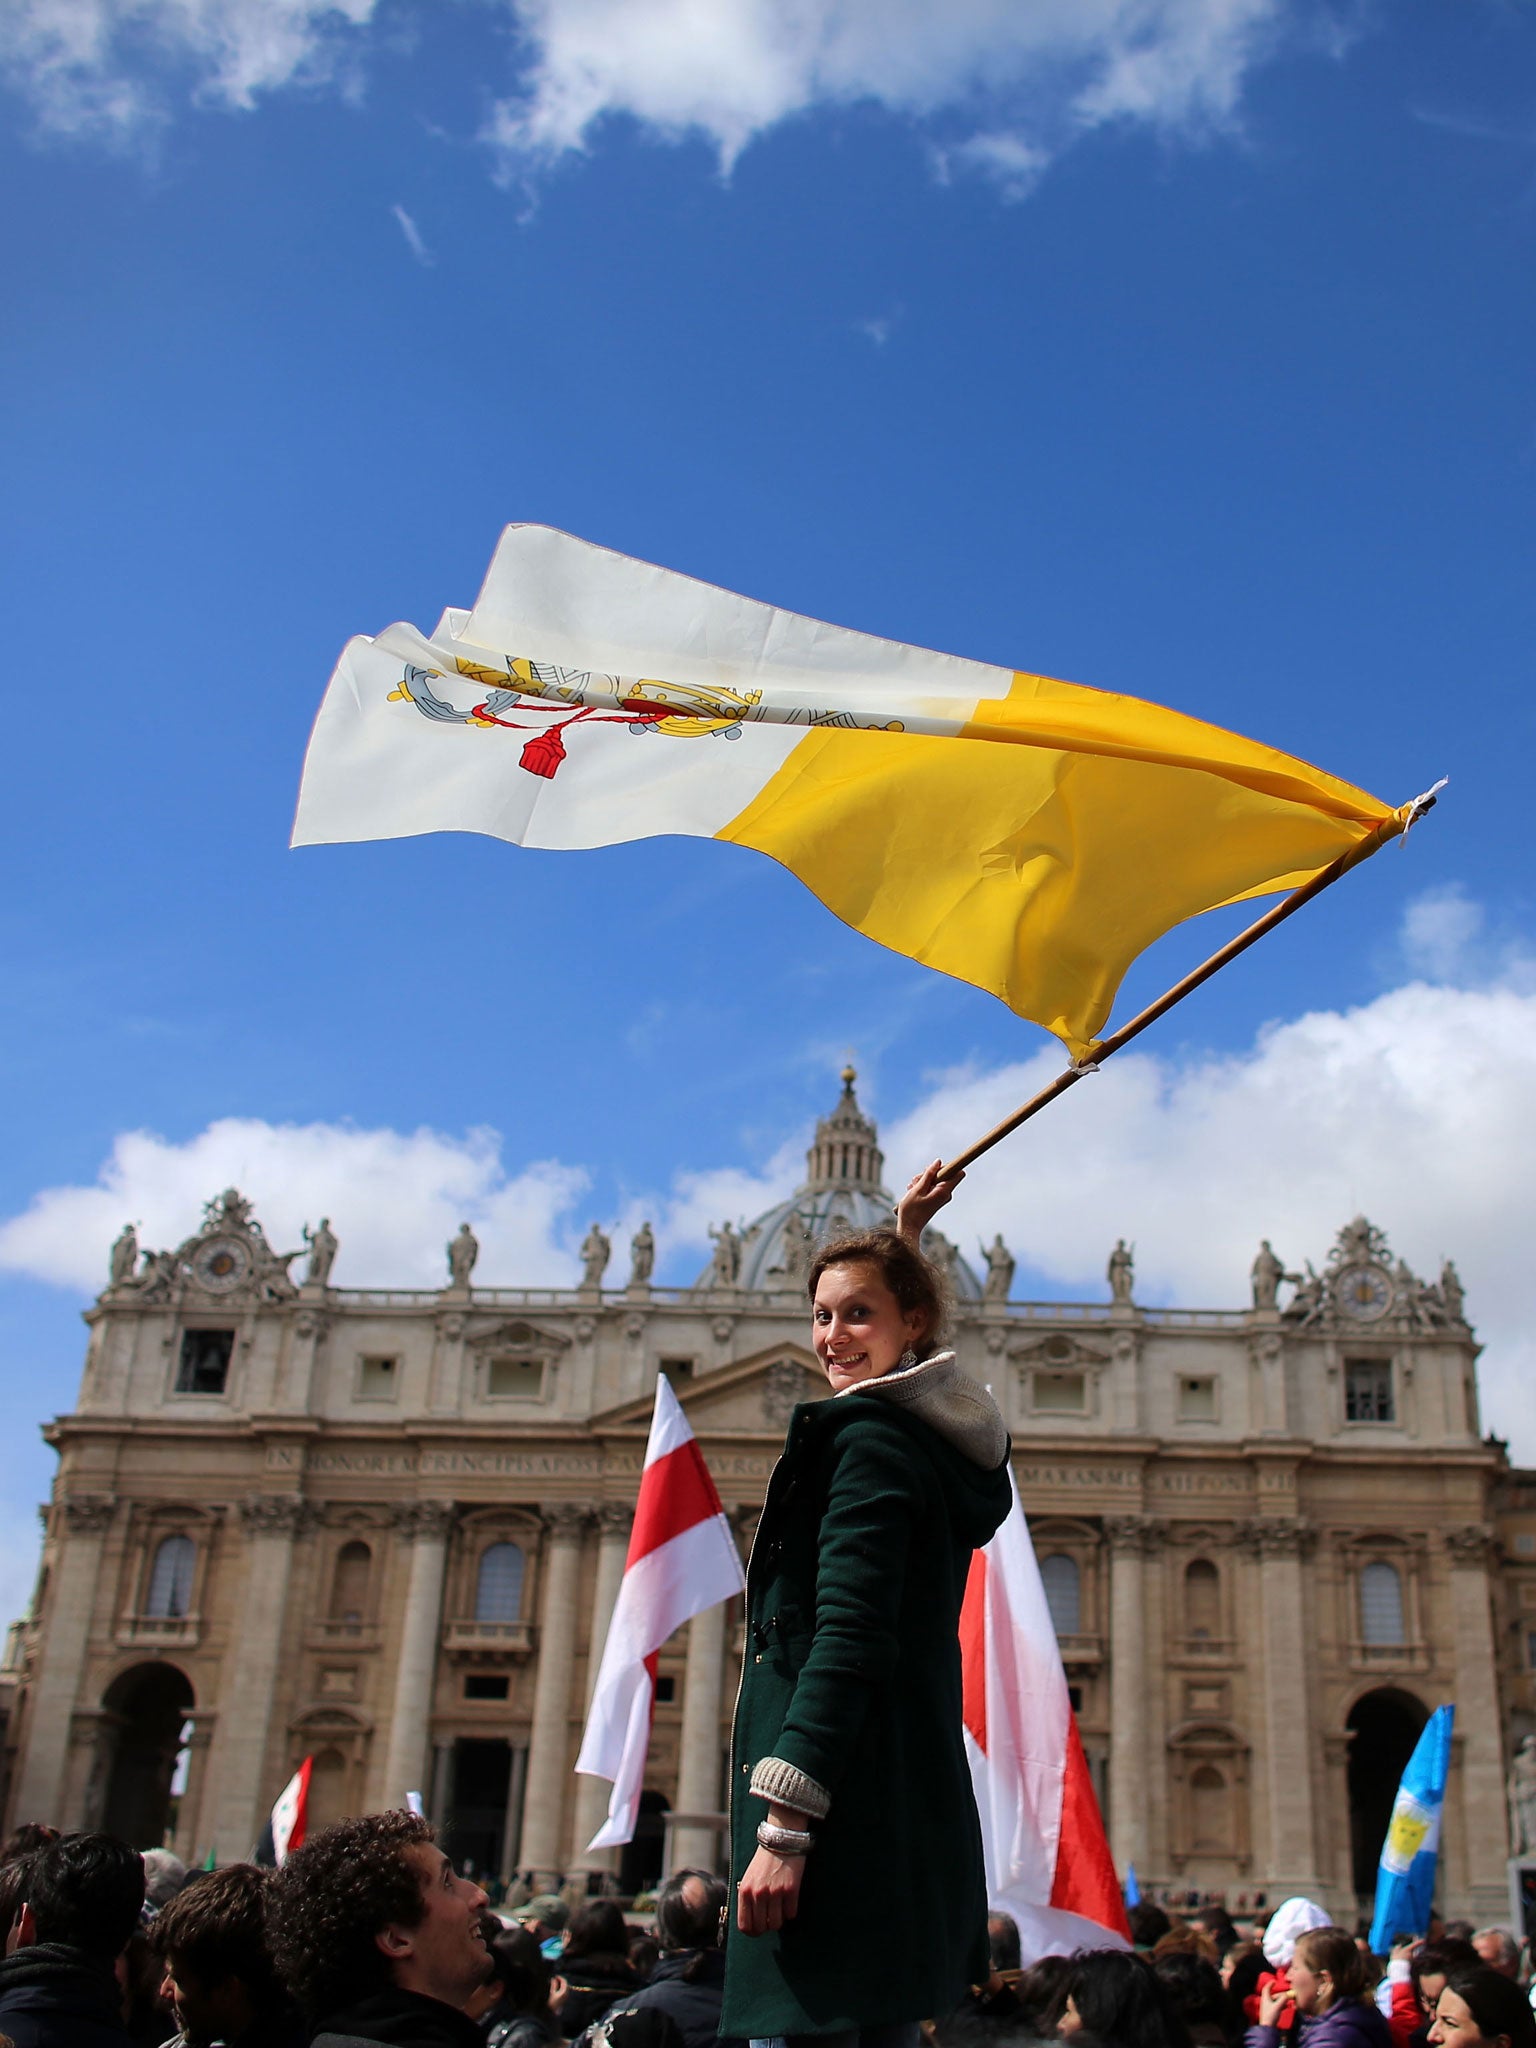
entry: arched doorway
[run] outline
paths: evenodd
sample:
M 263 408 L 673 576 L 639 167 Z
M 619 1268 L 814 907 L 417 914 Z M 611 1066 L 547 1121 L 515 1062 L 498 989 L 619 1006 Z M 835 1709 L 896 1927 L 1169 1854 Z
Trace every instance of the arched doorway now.
M 1400 1778 L 1427 1719 L 1427 1710 L 1414 1696 L 1395 1688 L 1380 1688 L 1364 1694 L 1351 1709 L 1346 1724 L 1350 1733 L 1348 1775 L 1353 1884 L 1358 1898 L 1367 1904 L 1375 1892 L 1379 1858 Z
M 634 1836 L 621 1852 L 618 1880 L 621 1894 L 632 1897 L 641 1892 L 653 1890 L 662 1880 L 667 1813 L 670 1805 L 663 1794 L 653 1790 L 644 1790 L 641 1794 Z
M 195 1702 L 190 1680 L 176 1667 L 167 1663 L 147 1663 L 133 1667 L 111 1683 L 103 1697 L 103 1706 L 115 1720 L 115 1737 L 103 1816 L 103 1828 L 141 1849 L 162 1845 L 170 1818 L 172 1780 L 181 1739 L 181 1729 Z

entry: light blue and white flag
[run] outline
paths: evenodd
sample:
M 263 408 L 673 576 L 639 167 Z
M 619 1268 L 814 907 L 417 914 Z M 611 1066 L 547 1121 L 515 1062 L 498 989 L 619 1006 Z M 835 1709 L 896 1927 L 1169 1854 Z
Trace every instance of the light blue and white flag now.
M 1428 1933 L 1437 1866 L 1443 1805 L 1450 1760 L 1455 1707 L 1445 1704 L 1435 1710 L 1423 1730 L 1400 1781 L 1381 1854 L 1370 1945 L 1375 1954 L 1385 1955 L 1398 1940 Z

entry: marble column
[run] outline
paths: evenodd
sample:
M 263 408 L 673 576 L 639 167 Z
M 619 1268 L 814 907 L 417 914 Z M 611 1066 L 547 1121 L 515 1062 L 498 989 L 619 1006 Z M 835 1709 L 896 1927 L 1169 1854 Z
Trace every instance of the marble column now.
M 213 1793 L 207 1830 L 212 1848 L 221 1862 L 249 1857 L 282 1780 L 268 1767 L 267 1750 L 283 1655 L 283 1635 L 295 1539 L 312 1517 L 311 1505 L 295 1494 L 249 1495 L 238 1510 L 245 1533 L 247 1568 L 239 1609 L 239 1623 L 220 1668 L 218 1716 L 208 1766 Z
M 680 1744 L 680 1761 L 672 1839 L 671 1868 L 694 1867 L 721 1870 L 725 1864 L 721 1826 L 709 1824 L 708 1816 L 721 1816 L 723 1773 L 720 1733 L 722 1685 L 727 1619 L 735 1603 L 720 1602 L 695 1616 L 690 1625 Z
M 386 1810 L 404 1805 L 408 1791 L 425 1792 L 429 1723 L 441 1635 L 443 1594 L 447 1548 L 455 1514 L 454 1504 L 444 1500 L 420 1500 L 404 1503 L 396 1510 L 395 1527 L 410 1550 L 410 1568 L 382 1779 L 375 1789 L 375 1802 Z
M 600 1534 L 584 1704 L 589 1710 L 598 1674 L 602 1652 L 625 1565 L 634 1509 L 628 1505 L 609 1501 L 599 1509 Z M 584 1775 L 577 1777 L 571 1863 L 572 1869 L 591 1871 L 617 1868 L 617 1849 L 588 1850 L 587 1846 L 606 1817 L 610 1788 L 607 1781 Z
M 101 1574 L 103 1540 L 116 1511 L 116 1500 L 108 1494 L 64 1494 L 51 1509 L 50 1531 L 57 1539 L 42 1660 L 31 1686 L 25 1743 L 11 1817 L 13 1824 L 36 1820 L 69 1826 L 78 1825 L 80 1817 L 62 1812 L 73 1717 L 81 1687 L 94 1605 Z
M 1152 1524 L 1143 1516 L 1112 1516 L 1104 1518 L 1104 1529 L 1111 1553 L 1109 1831 L 1115 1862 L 1121 1870 L 1134 1861 L 1142 1872 L 1148 1872 L 1148 1758 L 1145 1738 L 1147 1673 L 1144 1558 L 1152 1538 Z
M 1492 1532 L 1477 1525 L 1446 1530 L 1443 1538 L 1449 1555 L 1452 1610 L 1455 1628 L 1457 1696 L 1456 1730 L 1461 1746 L 1460 1794 L 1464 1820 L 1467 1895 L 1473 1917 L 1481 1924 L 1507 1918 L 1508 1809 L 1505 1796 L 1496 1654 L 1488 1568 Z
M 538 1663 L 536 1672 L 521 1842 L 517 1861 L 519 1869 L 531 1871 L 534 1893 L 557 1889 L 561 1878 L 562 1827 L 570 1769 L 572 1686 L 583 1536 L 593 1510 L 585 1504 L 561 1503 L 544 1509 L 548 1533 L 544 1559 Z
M 1263 1643 L 1265 1754 L 1262 1782 L 1266 1808 L 1268 1852 L 1258 1851 L 1273 1894 L 1319 1896 L 1324 1889 L 1315 1817 L 1314 1760 L 1309 1692 L 1312 1646 L 1301 1564 L 1312 1535 L 1304 1521 L 1290 1517 L 1262 1517 L 1241 1531 L 1246 1549 L 1258 1559 L 1259 1596 L 1258 1613 Z

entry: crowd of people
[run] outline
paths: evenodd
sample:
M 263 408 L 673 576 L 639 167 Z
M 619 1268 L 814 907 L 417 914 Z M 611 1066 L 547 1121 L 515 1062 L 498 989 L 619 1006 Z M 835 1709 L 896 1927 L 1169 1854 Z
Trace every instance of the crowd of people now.
M 421 1817 L 400 1810 L 338 1822 L 292 1853 L 280 1871 L 245 1863 L 190 1873 L 165 1850 L 140 1853 L 113 1836 L 24 1826 L 0 1848 L 0 2048 L 565 2048 L 749 2048 L 721 2034 L 727 1884 L 707 1870 L 679 1870 L 663 1884 L 643 1925 L 609 1899 L 534 1898 L 515 1911 L 493 1912 L 481 1886 L 455 1868 Z M 989 1921 L 991 1976 L 926 2028 L 930 2048 L 1018 2048 L 1064 2040 L 1079 2048 L 1536 2048 L 1526 1957 L 1509 1930 L 1448 1923 L 1381 1960 L 1310 1901 L 1293 1898 L 1264 1919 L 1240 1925 L 1214 1906 L 1177 1919 L 1151 1903 L 1131 1909 L 1135 1949 L 1102 1947 L 1022 1964 L 1018 1928 L 1002 1914 Z M 879 1944 L 880 1930 L 849 1901 L 847 1939 Z

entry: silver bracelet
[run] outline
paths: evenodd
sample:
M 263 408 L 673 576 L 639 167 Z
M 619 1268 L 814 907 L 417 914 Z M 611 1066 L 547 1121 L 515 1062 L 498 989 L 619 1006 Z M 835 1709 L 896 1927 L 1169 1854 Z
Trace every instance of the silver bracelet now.
M 795 1857 L 807 1855 L 814 1846 L 814 1836 L 810 1830 L 797 1830 L 777 1826 L 765 1820 L 757 1827 L 756 1838 L 759 1846 L 781 1856 Z

